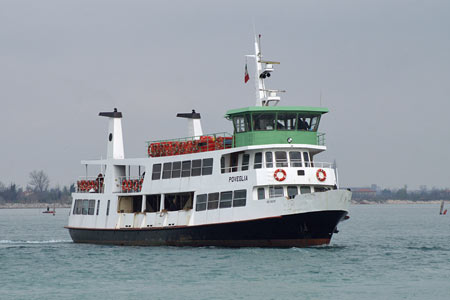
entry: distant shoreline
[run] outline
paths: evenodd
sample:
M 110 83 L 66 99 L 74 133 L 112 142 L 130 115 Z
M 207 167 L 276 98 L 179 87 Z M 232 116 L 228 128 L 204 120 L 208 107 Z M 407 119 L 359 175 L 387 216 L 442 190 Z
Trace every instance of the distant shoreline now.
M 446 200 L 436 200 L 422 201 L 404 200 L 400 200 L 390 199 L 392 200 L 388 200 L 381 202 L 365 200 L 358 201 L 352 200 L 351 203 L 355 205 L 368 205 L 387 204 L 439 204 L 442 202 L 440 201 L 449 202 Z
M 0 209 L 28 209 L 35 208 L 45 209 L 49 206 L 52 210 L 54 206 L 57 208 L 70 208 L 72 204 L 68 204 L 56 203 L 57 204 L 49 203 L 5 203 L 0 205 Z M 383 202 L 370 201 L 366 200 L 356 201 L 352 200 L 351 205 L 369 205 L 392 204 L 440 204 L 442 200 L 419 201 L 405 200 L 397 200 L 393 199 L 391 200 L 387 200 Z M 445 200 L 444 200 L 444 202 L 450 202 Z
M 3 203 L 5 204 L 0 204 L 0 209 L 25 209 L 36 208 L 45 209 L 48 207 L 52 210 L 54 206 L 56 209 L 60 208 L 70 208 L 72 204 L 52 203 Z

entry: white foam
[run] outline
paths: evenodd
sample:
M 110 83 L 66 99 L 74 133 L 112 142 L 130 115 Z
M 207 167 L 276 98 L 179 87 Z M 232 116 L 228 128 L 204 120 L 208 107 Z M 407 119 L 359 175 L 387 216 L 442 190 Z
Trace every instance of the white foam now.
M 36 241 L 25 241 L 15 240 L 17 241 L 9 240 L 0 240 L 0 244 L 46 244 L 59 243 L 63 243 L 72 242 L 72 240 L 54 240 Z

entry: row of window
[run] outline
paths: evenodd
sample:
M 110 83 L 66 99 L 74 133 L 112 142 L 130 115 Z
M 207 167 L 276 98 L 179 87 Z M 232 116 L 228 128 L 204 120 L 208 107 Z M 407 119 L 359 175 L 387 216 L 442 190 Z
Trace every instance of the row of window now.
M 99 214 L 100 204 L 100 200 L 97 200 L 97 205 L 96 212 L 95 210 L 95 200 L 91 199 L 76 199 L 75 202 L 73 210 L 73 215 L 94 215 L 94 210 L 98 216 Z M 109 216 L 110 201 L 111 200 L 108 200 L 107 205 L 106 215 Z
M 312 186 L 270 186 L 268 187 L 261 187 L 257 188 L 257 199 L 262 200 L 267 199 L 267 194 L 269 198 L 282 197 L 286 196 L 290 199 L 294 198 L 296 195 L 303 194 L 307 194 L 312 192 Z M 316 186 L 314 188 L 314 192 L 323 192 L 329 190 L 329 188 Z
M 246 190 L 234 190 L 236 191 L 215 192 L 217 193 L 201 194 L 197 195 L 196 202 L 196 211 L 213 210 L 219 208 L 242 207 L 246 205 Z
M 277 151 L 273 152 L 269 151 L 270 152 L 257 152 L 254 154 L 253 167 L 254 169 L 258 169 L 263 168 L 264 165 L 266 168 L 281 167 L 313 167 L 313 163 L 308 152 L 292 151 L 288 152 L 284 151 Z M 221 172 L 223 173 L 231 171 L 231 172 L 235 172 L 239 169 L 242 171 L 248 170 L 250 165 L 250 154 L 242 154 L 241 166 L 242 167 L 238 168 L 238 161 L 237 156 L 230 156 L 230 170 L 227 170 L 225 156 L 222 156 L 221 161 Z
M 160 180 L 162 175 L 162 179 L 166 179 L 175 178 L 197 176 L 211 175 L 213 172 L 213 161 L 212 157 L 207 159 L 202 159 L 172 162 L 168 162 L 163 164 L 154 164 L 152 174 L 152 180 Z
M 300 113 L 299 114 L 295 113 L 255 113 L 251 114 L 248 114 L 232 117 L 236 133 L 252 131 L 286 130 L 313 131 L 317 131 L 320 118 L 320 115 L 307 115 Z

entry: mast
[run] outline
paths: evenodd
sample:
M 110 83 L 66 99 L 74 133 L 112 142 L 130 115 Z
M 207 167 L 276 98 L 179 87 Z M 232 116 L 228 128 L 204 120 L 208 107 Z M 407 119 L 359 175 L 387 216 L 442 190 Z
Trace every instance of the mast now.
M 285 92 L 284 90 L 278 90 L 266 89 L 265 83 L 265 79 L 270 77 L 272 72 L 274 71 L 273 64 L 280 64 L 280 62 L 272 61 L 264 61 L 261 50 L 260 44 L 261 34 L 255 37 L 255 55 L 246 55 L 246 57 L 251 57 L 255 59 L 255 79 L 256 101 L 256 106 L 268 106 L 272 104 L 276 106 L 281 99 L 278 93 Z

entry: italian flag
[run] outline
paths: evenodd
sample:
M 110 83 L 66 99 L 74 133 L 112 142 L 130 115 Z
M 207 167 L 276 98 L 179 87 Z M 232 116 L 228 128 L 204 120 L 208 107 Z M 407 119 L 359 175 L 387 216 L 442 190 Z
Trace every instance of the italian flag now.
M 244 82 L 246 83 L 248 82 L 250 78 L 248 73 L 247 64 L 245 66 L 245 71 Z

